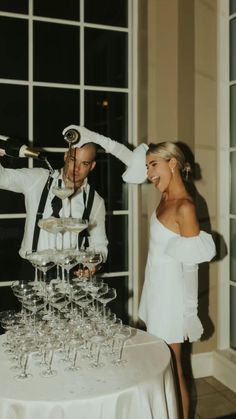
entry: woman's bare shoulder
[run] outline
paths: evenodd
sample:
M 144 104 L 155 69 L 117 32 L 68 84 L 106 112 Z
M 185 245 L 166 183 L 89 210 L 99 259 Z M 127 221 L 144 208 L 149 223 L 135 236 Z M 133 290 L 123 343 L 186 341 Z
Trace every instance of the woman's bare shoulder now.
M 180 234 L 184 236 L 190 236 L 199 234 L 199 226 L 197 218 L 195 205 L 191 199 L 186 199 L 179 200 L 179 203 L 177 211 L 177 218 L 180 230 Z
M 178 206 L 177 211 L 179 215 L 188 216 L 186 215 L 196 214 L 196 210 L 195 205 L 191 198 L 183 198 L 178 201 Z

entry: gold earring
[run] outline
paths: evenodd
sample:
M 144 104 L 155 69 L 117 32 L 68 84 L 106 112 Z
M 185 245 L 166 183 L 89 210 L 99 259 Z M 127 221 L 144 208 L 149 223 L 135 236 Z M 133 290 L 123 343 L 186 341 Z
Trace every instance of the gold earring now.
M 172 175 L 174 172 L 174 168 L 171 168 Z

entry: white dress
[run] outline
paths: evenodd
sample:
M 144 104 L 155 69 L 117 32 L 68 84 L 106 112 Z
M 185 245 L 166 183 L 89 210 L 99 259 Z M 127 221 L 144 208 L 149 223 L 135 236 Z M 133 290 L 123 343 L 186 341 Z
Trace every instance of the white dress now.
M 145 280 L 140 303 L 139 312 L 139 316 L 146 324 L 148 332 L 161 338 L 168 343 L 173 343 L 182 342 L 186 339 L 193 341 L 199 339 L 203 331 L 201 323 L 197 315 L 197 302 L 198 280 L 197 273 L 198 263 L 211 260 L 215 253 L 215 246 L 211 236 L 205 232 L 201 231 L 198 236 L 185 238 L 165 227 L 157 218 L 154 211 L 150 221 L 150 236 L 149 249 L 145 275 Z

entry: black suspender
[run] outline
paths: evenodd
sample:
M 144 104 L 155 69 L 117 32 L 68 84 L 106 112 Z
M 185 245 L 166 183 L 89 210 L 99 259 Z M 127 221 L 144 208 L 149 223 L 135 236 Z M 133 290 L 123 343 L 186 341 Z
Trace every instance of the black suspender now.
M 89 219 L 93 204 L 95 192 L 95 190 L 94 188 L 90 186 L 89 195 L 88 194 L 87 206 L 86 203 L 86 193 L 84 189 L 83 193 L 84 207 L 84 211 L 82 217 L 83 220 L 88 220 L 89 222 Z M 89 247 L 89 239 L 88 241 L 89 234 L 88 229 L 84 229 L 79 235 L 78 241 L 79 249 L 81 246 L 84 238 L 84 246 L 85 248 Z
M 40 232 L 40 228 L 38 225 L 38 221 L 42 218 L 44 211 L 48 195 L 53 179 L 54 178 L 50 176 L 47 180 L 43 189 L 40 200 L 36 216 L 34 231 L 32 245 L 32 252 L 37 251 L 38 241 Z M 89 219 L 93 204 L 95 192 L 94 188 L 90 186 L 89 194 L 86 206 L 86 193 L 84 190 L 83 193 L 84 207 L 84 211 L 82 217 L 83 220 L 89 220 Z M 90 245 L 88 240 L 89 234 L 88 229 L 84 229 L 79 235 L 78 242 L 79 240 L 79 247 L 81 247 L 84 238 L 84 247 L 86 248 Z
M 38 208 L 36 216 L 34 231 L 33 237 L 32 248 L 32 252 L 37 251 L 38 242 L 40 230 L 40 228 L 38 225 L 38 221 L 42 218 L 44 211 L 46 202 L 48 195 L 53 179 L 50 175 L 45 184 L 44 188 L 42 192 L 41 197 Z

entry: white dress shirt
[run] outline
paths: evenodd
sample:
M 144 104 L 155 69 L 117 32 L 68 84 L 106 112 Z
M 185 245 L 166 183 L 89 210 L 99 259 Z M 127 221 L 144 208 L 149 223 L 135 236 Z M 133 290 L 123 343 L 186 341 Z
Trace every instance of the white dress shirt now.
M 4 168 L 0 163 L 0 188 L 19 193 L 23 193 L 25 198 L 26 216 L 24 235 L 19 252 L 20 256 L 24 258 L 27 252 L 32 251 L 32 245 L 37 212 L 43 189 L 49 176 L 49 171 L 42 168 L 36 168 L 30 169 L 26 168 L 20 169 L 10 169 Z M 94 200 L 90 214 L 89 227 L 89 245 L 97 250 L 102 252 L 103 260 L 106 260 L 107 254 L 107 248 L 108 242 L 105 229 L 105 206 L 103 198 L 95 191 Z M 84 183 L 71 199 L 71 216 L 78 218 L 82 218 L 84 207 L 83 190 L 85 190 L 87 199 L 90 187 L 86 178 Z M 50 203 L 54 197 L 52 190 L 53 187 L 62 176 L 60 172 L 56 170 L 52 176 L 53 180 L 49 190 L 43 214 L 43 218 L 51 217 L 53 211 Z M 40 230 L 38 245 L 38 250 L 46 249 L 55 247 L 55 236 L 41 229 Z M 70 210 L 70 203 L 68 197 L 62 201 L 63 205 L 59 215 L 65 217 L 69 216 Z M 69 232 L 64 235 L 64 248 L 69 247 Z

